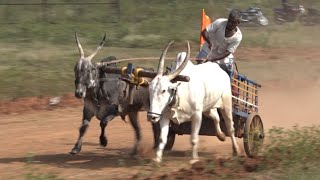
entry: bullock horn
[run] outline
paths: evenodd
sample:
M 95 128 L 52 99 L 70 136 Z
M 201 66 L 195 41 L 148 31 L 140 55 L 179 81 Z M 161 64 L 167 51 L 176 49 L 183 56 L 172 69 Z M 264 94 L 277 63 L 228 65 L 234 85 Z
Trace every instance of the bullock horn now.
M 101 42 L 100 43 L 100 44 L 94 52 L 89 56 L 88 55 L 88 60 L 91 60 L 103 46 L 105 42 L 106 36 L 106 32 Z
M 78 39 L 77 32 L 75 32 L 75 37 L 77 45 L 79 50 L 80 56 L 82 59 L 84 56 L 84 52 L 80 43 Z
M 190 57 L 190 45 L 188 41 L 187 42 L 187 54 L 184 60 L 180 66 L 173 72 L 168 75 L 169 80 L 171 80 L 175 78 L 176 76 L 180 74 L 180 73 L 186 66 Z
M 159 61 L 157 73 L 157 77 L 159 75 L 162 75 L 163 74 L 164 60 L 167 52 L 170 46 L 174 41 L 171 41 L 165 48 L 162 53 Z

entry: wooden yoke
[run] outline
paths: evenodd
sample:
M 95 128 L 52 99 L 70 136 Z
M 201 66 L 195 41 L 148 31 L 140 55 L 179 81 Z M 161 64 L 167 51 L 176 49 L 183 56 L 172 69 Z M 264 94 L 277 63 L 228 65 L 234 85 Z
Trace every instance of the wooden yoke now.
M 104 66 L 101 66 L 98 68 L 106 73 L 119 74 L 123 76 L 119 78 L 129 84 L 129 104 L 133 104 L 133 89 L 135 85 L 137 89 L 139 85 L 140 86 L 148 86 L 148 81 L 145 80 L 144 77 L 150 78 L 154 78 L 157 74 L 157 72 L 153 72 L 148 70 L 144 70 L 143 68 L 133 68 L 132 64 L 128 63 L 127 67 L 120 68 Z M 187 82 L 190 80 L 190 76 L 178 75 L 171 81 L 182 81 Z
M 124 70 L 125 72 L 127 67 L 122 68 L 110 67 L 102 66 L 101 68 L 104 72 L 108 73 L 119 74 L 123 74 Z M 153 72 L 144 70 L 143 69 L 137 72 L 138 77 L 143 77 L 154 78 L 157 74 L 157 72 Z M 190 81 L 190 77 L 189 76 L 179 75 L 172 80 L 175 81 L 179 81 L 188 82 Z M 136 70 L 137 69 L 141 69 L 139 68 L 134 68 L 133 71 L 134 73 Z

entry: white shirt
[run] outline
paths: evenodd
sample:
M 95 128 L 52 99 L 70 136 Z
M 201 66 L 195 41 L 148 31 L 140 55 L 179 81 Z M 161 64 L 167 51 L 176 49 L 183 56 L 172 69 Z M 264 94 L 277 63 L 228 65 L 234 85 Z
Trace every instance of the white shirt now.
M 229 51 L 231 54 L 235 52 L 236 49 L 239 45 L 242 39 L 242 34 L 239 28 L 237 26 L 237 30 L 236 32 L 233 36 L 229 37 L 225 37 L 225 31 L 227 23 L 227 19 L 221 18 L 219 18 L 205 28 L 208 31 L 209 37 L 210 42 L 212 45 L 210 52 L 208 54 L 207 58 L 214 58 L 223 55 L 225 51 Z M 226 63 L 231 63 L 229 58 L 228 57 L 223 60 L 225 64 Z

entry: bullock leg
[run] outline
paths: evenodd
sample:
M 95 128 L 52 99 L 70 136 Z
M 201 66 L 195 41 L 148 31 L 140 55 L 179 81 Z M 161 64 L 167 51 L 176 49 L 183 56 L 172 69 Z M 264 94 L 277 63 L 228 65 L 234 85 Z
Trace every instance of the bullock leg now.
M 106 147 L 108 143 L 108 141 L 105 135 L 105 129 L 108 123 L 108 121 L 107 121 L 103 119 L 103 120 L 100 121 L 101 133 L 99 138 L 100 142 L 100 145 L 104 147 Z
M 128 113 L 129 119 L 133 128 L 134 128 L 136 139 L 135 145 L 134 146 L 131 152 L 130 151 L 130 155 L 135 155 L 137 154 L 139 145 L 140 145 L 141 137 L 139 124 L 137 119 L 138 113 L 137 111 L 133 112 L 130 112 Z
M 213 108 L 215 109 L 210 109 L 209 112 L 204 113 L 204 115 L 209 116 L 214 122 L 214 123 L 216 130 L 216 134 L 219 140 L 221 141 L 225 141 L 225 135 L 222 131 L 220 127 L 220 118 L 218 113 L 217 108 Z
M 70 154 L 74 154 L 72 155 L 78 154 L 81 150 L 82 143 L 83 139 L 83 137 L 87 129 L 91 119 L 94 115 L 93 113 L 89 111 L 86 107 L 84 107 L 83 112 L 83 117 L 82 124 L 79 130 L 79 136 L 77 141 L 73 148 L 70 152 Z
M 233 118 L 232 113 L 232 109 L 228 107 L 224 107 L 224 109 L 222 109 L 221 113 L 224 119 L 225 124 L 229 135 L 231 137 L 233 150 L 233 154 L 236 155 L 240 154 L 240 153 L 239 147 L 236 141 L 236 139 L 234 133 L 235 133 L 234 126 Z
M 202 117 L 202 112 L 200 111 L 201 112 L 196 112 L 194 116 L 192 118 L 192 123 L 191 136 L 192 154 L 192 160 L 189 162 L 192 164 L 198 161 L 199 161 L 198 151 L 199 133 L 201 127 Z
M 157 123 L 152 123 L 153 134 L 154 138 L 154 144 L 153 149 L 154 149 L 158 148 L 159 144 L 160 130 L 160 126 L 159 122 L 155 122 Z
M 100 145 L 104 147 L 106 147 L 108 143 L 108 141 L 105 135 L 105 129 L 108 124 L 108 122 L 115 118 L 118 114 L 117 106 L 113 105 L 112 107 L 111 105 L 107 114 L 100 122 L 101 131 L 100 138 Z
M 164 118 L 160 119 L 160 132 L 159 145 L 156 152 L 156 158 L 153 159 L 155 162 L 160 163 L 162 160 L 163 151 L 167 142 L 167 136 L 168 136 L 170 120 L 167 118 Z

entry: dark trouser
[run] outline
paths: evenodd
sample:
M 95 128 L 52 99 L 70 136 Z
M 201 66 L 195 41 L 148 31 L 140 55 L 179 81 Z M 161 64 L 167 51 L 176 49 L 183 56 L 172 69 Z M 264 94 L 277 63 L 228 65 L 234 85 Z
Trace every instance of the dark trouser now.
M 217 63 L 220 67 L 222 69 L 229 75 L 230 73 L 230 71 L 225 63 Z

